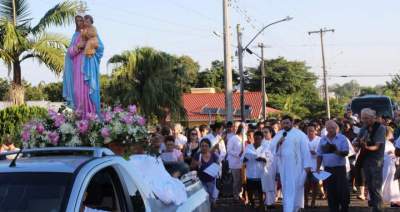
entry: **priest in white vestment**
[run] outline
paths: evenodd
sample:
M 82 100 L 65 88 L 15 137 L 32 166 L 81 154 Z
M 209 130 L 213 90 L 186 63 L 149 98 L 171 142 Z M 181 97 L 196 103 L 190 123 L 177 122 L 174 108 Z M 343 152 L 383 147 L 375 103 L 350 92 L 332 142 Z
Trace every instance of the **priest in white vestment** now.
M 304 185 L 307 174 L 313 166 L 309 149 L 307 136 L 300 130 L 293 127 L 293 119 L 289 116 L 284 116 L 282 120 L 282 125 L 283 129 L 276 134 L 272 141 L 272 149 L 275 154 L 275 158 L 277 159 L 282 187 L 283 197 L 283 204 L 284 212 L 296 212 L 304 207 Z

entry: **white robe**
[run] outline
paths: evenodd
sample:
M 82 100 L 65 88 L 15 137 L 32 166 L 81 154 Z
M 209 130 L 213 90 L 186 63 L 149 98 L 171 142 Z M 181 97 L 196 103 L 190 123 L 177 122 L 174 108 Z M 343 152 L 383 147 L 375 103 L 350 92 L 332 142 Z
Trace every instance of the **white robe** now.
M 257 169 L 257 178 L 260 177 L 262 185 L 262 187 L 266 186 L 267 185 L 263 185 L 263 180 L 262 180 L 268 172 L 270 166 L 271 166 L 273 159 L 273 155 L 270 150 L 269 148 L 261 144 L 256 150 L 253 144 L 249 144 L 245 150 L 243 155 L 242 156 L 242 162 L 245 157 L 251 162 L 257 165 L 255 166 L 257 167 L 252 167 Z M 255 159 L 259 157 L 262 158 L 266 159 L 266 163 L 255 162 Z M 247 176 L 247 171 L 249 171 L 249 169 L 246 170 L 246 174 Z
M 277 145 L 283 134 L 284 130 L 279 131 L 273 139 L 272 146 L 273 151 L 276 155 L 282 186 L 284 212 L 295 212 L 304 207 L 304 185 L 307 174 L 304 168 L 311 168 L 313 165 L 311 161 L 311 156 L 308 144 L 308 137 L 303 132 L 293 127 L 288 133 L 282 145 L 277 150 Z
M 270 150 L 273 157 L 271 165 L 268 168 L 266 175 L 262 178 L 263 192 L 265 192 L 267 197 L 266 198 L 265 204 L 268 205 L 272 205 L 275 203 L 276 193 L 276 180 L 275 180 L 277 172 L 277 160 L 273 151 L 272 146 L 272 141 L 270 141 L 264 140 L 262 145 L 266 148 Z
M 388 203 L 392 202 L 396 202 L 400 201 L 400 196 L 399 185 L 398 180 L 394 180 L 394 175 L 396 171 L 396 167 L 395 164 L 397 159 L 396 158 L 394 154 L 395 148 L 393 144 L 389 141 L 386 141 L 385 146 L 384 160 L 383 173 L 382 195 L 383 200 Z M 391 152 L 391 154 L 388 153 Z

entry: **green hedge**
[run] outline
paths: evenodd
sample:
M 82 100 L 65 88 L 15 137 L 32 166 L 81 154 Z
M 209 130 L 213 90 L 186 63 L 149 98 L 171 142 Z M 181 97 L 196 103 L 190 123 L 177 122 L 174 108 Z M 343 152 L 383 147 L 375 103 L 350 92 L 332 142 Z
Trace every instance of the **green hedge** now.
M 0 110 L 0 139 L 1 141 L 5 134 L 9 134 L 16 138 L 19 138 L 22 127 L 25 123 L 34 118 L 44 118 L 48 115 L 47 109 L 40 107 L 29 107 L 25 105 L 17 106 L 9 107 L 3 110 Z M 18 143 L 20 141 L 15 141 Z

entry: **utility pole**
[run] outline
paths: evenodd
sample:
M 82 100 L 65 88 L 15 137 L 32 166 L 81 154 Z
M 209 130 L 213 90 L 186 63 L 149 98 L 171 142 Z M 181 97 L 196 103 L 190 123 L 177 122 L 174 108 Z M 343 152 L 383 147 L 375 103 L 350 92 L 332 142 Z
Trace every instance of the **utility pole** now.
M 229 27 L 230 27 L 229 15 L 228 4 L 228 0 L 223 0 L 223 27 L 224 49 L 224 69 L 225 91 L 225 105 L 226 117 L 226 121 L 233 121 L 232 94 L 233 90 L 232 85 L 232 71 L 231 62 L 232 64 L 231 57 L 231 43 Z
M 246 118 L 245 117 L 245 112 L 244 93 L 244 79 L 243 60 L 243 54 L 242 39 L 242 35 L 240 27 L 240 24 L 237 24 L 237 31 L 238 49 L 238 60 L 240 79 L 240 103 L 241 117 L 241 121 L 244 122 L 245 122 Z
M 265 49 L 264 43 L 260 43 L 259 46 L 261 49 L 261 62 L 260 66 L 261 76 L 261 85 L 262 103 L 262 117 L 265 122 L 266 119 L 266 83 L 265 85 L 266 76 L 264 60 L 264 47 Z
M 307 33 L 310 35 L 316 33 L 318 33 L 320 36 L 321 48 L 322 55 L 322 59 L 323 67 L 322 65 L 323 71 L 323 85 L 325 100 L 326 104 L 326 108 L 327 118 L 329 119 L 331 118 L 330 113 L 330 107 L 328 90 L 327 77 L 327 72 L 325 62 L 324 48 L 323 41 L 323 37 L 324 33 L 329 32 L 334 32 L 334 29 L 328 29 L 324 28 L 324 29 L 321 28 L 320 30 L 316 31 L 311 31 Z

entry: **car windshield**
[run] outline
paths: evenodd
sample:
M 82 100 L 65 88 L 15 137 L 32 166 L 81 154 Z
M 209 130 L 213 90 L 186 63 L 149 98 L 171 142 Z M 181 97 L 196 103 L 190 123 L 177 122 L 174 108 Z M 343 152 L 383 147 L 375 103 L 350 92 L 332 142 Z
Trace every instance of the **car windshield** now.
M 32 211 L 51 212 L 65 211 L 67 198 L 69 193 L 68 189 L 72 179 L 72 174 L 68 173 L 0 173 L 0 211 L 5 212 L 28 212 Z

